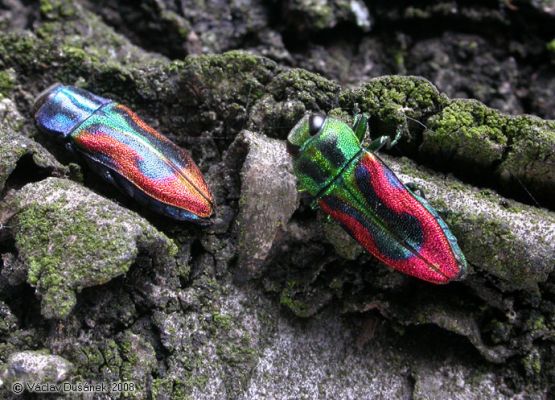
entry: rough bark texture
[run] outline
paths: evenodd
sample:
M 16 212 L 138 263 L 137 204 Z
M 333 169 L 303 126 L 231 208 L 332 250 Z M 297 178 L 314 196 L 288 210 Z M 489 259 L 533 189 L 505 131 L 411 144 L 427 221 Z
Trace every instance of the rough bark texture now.
M 424 1 L 410 7 L 399 1 L 321 0 L 179 2 L 166 0 L 125 1 L 3 0 L 0 9 L 0 398 L 12 398 L 13 382 L 48 381 L 134 381 L 131 398 L 251 399 L 256 398 L 378 398 L 421 399 L 545 398 L 553 394 L 555 345 L 555 121 L 555 33 L 555 2 L 530 0 L 496 1 Z M 386 269 L 297 194 L 283 138 L 306 111 L 324 111 L 350 122 L 356 108 L 371 114 L 372 133 L 391 133 L 401 125 L 404 140 L 384 158 L 405 182 L 416 182 L 450 225 L 471 265 L 467 279 L 441 287 L 427 284 Z M 191 151 L 213 190 L 219 208 L 216 222 L 206 229 L 172 221 L 147 211 L 101 180 L 79 160 L 42 136 L 34 126 L 31 109 L 35 95 L 57 80 L 124 102 L 177 143 Z M 102 398 L 119 398 L 116 392 Z

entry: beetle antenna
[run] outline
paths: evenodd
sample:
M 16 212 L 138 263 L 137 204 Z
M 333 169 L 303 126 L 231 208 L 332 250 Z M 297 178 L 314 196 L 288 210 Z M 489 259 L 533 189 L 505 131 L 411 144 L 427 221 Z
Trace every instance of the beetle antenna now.
M 247 123 L 249 115 L 250 114 L 249 109 L 251 106 L 251 98 L 252 86 L 249 82 L 248 87 L 247 99 L 245 105 L 244 120 L 241 129 L 238 131 L 242 131 Z
M 516 175 L 511 174 L 511 175 L 518 183 L 524 190 L 527 194 L 533 201 L 537 207 L 542 207 L 540 204 L 528 189 Z
M 427 125 L 416 119 L 408 116 L 405 113 L 404 115 L 405 119 L 411 120 L 412 121 L 416 123 L 425 129 L 429 129 Z
M 245 107 L 245 120 L 244 124 L 246 124 L 247 119 L 250 113 L 249 114 L 249 110 L 251 99 L 252 86 L 249 82 L 249 90 L 247 96 L 247 101 Z M 244 126 L 243 127 L 244 129 Z

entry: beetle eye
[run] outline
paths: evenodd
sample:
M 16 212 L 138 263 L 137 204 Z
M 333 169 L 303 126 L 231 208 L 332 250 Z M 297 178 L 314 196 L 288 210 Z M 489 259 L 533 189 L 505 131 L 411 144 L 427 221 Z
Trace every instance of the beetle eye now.
M 323 125 L 325 120 L 325 117 L 321 115 L 315 114 L 310 116 L 309 121 L 309 132 L 310 136 L 314 136 L 315 135 L 319 132 Z

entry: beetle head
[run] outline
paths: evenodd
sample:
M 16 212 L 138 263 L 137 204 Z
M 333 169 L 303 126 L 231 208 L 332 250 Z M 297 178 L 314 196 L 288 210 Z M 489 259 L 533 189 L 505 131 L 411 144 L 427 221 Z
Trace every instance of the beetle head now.
M 302 152 L 312 152 L 314 147 L 318 147 L 320 151 L 325 150 L 326 147 L 331 150 L 337 147 L 348 158 L 356 153 L 360 148 L 360 142 L 350 127 L 342 121 L 334 118 L 325 116 L 321 114 L 307 114 L 294 126 L 288 135 L 287 140 L 287 146 L 288 150 L 294 157 L 298 155 Z
M 300 120 L 297 123 L 290 132 L 287 138 L 287 144 L 288 150 L 292 155 L 296 155 L 305 145 L 321 131 L 325 124 L 327 117 L 320 114 L 307 114 Z

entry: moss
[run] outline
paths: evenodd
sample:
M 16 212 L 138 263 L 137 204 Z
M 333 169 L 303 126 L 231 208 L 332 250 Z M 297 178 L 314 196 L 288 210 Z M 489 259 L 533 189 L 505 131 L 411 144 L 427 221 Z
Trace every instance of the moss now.
M 99 248 L 109 253 L 118 251 L 123 246 L 121 242 L 113 241 L 106 243 L 96 225 L 92 223 L 86 214 L 78 211 L 69 217 L 71 223 L 60 226 L 58 221 L 68 219 L 67 213 L 60 207 L 54 206 L 45 207 L 32 206 L 22 212 L 18 217 L 19 232 L 16 238 L 19 251 L 24 254 L 28 265 L 28 282 L 43 289 L 52 305 L 56 304 L 56 308 L 63 316 L 74 305 L 75 297 L 68 293 L 64 289 L 68 282 L 79 282 L 84 280 L 83 276 L 88 274 L 89 265 L 85 263 L 80 269 L 64 270 L 59 268 L 68 260 L 77 260 L 94 254 L 98 255 Z M 102 271 L 105 277 L 112 275 L 115 271 Z M 129 265 L 123 264 L 115 268 L 127 269 Z M 73 244 L 67 243 L 68 238 L 72 238 Z
M 50 178 L 37 184 L 29 184 L 17 194 L 22 197 L 28 196 L 33 200 L 17 214 L 16 221 L 15 238 L 19 256 L 27 267 L 27 281 L 42 294 L 42 313 L 48 317 L 66 317 L 76 302 L 75 293 L 86 287 L 102 284 L 126 272 L 137 255 L 138 247 L 148 246 L 149 251 L 155 251 L 157 247 L 166 249 L 159 254 L 163 257 L 173 257 L 178 249 L 142 220 L 133 221 L 134 215 L 91 193 L 72 182 L 60 179 Z
M 70 163 L 69 165 L 68 163 L 69 175 L 70 179 L 74 181 L 79 183 L 83 183 L 84 179 L 83 170 L 79 164 L 74 163 Z
M 40 8 L 41 14 L 46 15 L 54 11 L 55 7 L 54 7 L 53 3 L 47 0 L 41 0 L 40 3 Z
M 201 390 L 205 388 L 207 384 L 209 379 L 208 376 L 204 375 L 196 375 L 191 377 L 184 382 L 184 386 L 191 388 L 195 387 Z
M 551 121 L 545 121 L 533 116 L 518 116 L 510 119 L 507 125 L 506 133 L 512 142 L 504 160 L 499 166 L 496 172 L 501 182 L 506 185 L 515 184 L 520 187 L 524 185 L 528 191 L 534 193 L 546 202 L 550 201 L 555 183 L 555 170 L 549 161 L 555 157 L 555 123 Z
M 124 358 L 121 357 L 123 352 L 118 341 L 113 338 L 106 338 L 106 339 L 95 341 L 87 339 L 86 343 L 81 343 L 77 346 L 69 348 L 65 350 L 65 356 L 75 364 L 76 370 L 74 377 L 79 380 L 99 380 L 97 381 L 110 380 L 106 377 L 120 376 L 123 381 L 122 370 L 122 365 L 124 365 Z
M 522 364 L 524 368 L 526 374 L 530 377 L 536 377 L 540 375 L 542 370 L 542 362 L 540 352 L 536 349 L 531 350 L 526 356 L 522 358 Z
M 289 7 L 291 13 L 300 15 L 303 19 L 305 27 L 311 30 L 318 31 L 329 28 L 332 28 L 336 23 L 336 19 L 334 7 L 345 7 L 341 1 L 332 2 L 315 0 L 297 0 L 290 2 Z
M 262 82 L 267 82 L 270 78 L 271 71 L 275 69 L 277 65 L 269 60 L 244 51 L 230 51 L 219 55 L 205 55 L 189 57 L 182 63 L 175 63 L 168 65 L 170 70 L 182 72 L 194 72 L 202 76 L 202 84 L 208 87 L 221 87 L 225 89 L 221 94 L 225 96 L 231 95 L 238 92 L 252 96 L 251 100 L 254 101 L 262 95 L 263 91 Z
M 526 322 L 526 327 L 530 332 L 539 333 L 546 331 L 548 330 L 546 323 L 545 318 L 543 315 L 535 314 L 530 317 Z
M 15 72 L 12 68 L 7 70 L 0 71 L 0 99 L 4 96 L 8 96 L 13 89 L 15 82 Z
M 488 107 L 474 100 L 453 100 L 439 113 L 430 118 L 419 151 L 437 164 L 453 164 L 467 175 L 477 175 L 483 179 L 496 180 L 501 188 L 508 190 L 513 194 L 525 187 L 528 192 L 533 192 L 541 200 L 549 201 L 555 179 L 555 172 L 548 161 L 555 155 L 555 123 L 530 116 L 509 116 Z M 491 177 L 484 177 L 488 172 Z
M 104 363 L 104 358 L 98 346 L 92 345 L 83 345 L 75 349 L 72 354 L 71 359 L 75 362 L 78 367 L 79 373 L 83 376 L 90 376 L 100 369 L 100 368 Z
M 100 348 L 104 361 L 103 368 L 108 368 L 112 371 L 119 371 L 121 366 L 123 362 L 117 342 L 113 339 L 108 339 L 102 343 L 102 347 Z
M 0 34 L 0 53 L 2 56 L 0 59 L 3 65 L 10 66 L 17 70 L 18 69 L 28 69 L 35 65 L 37 54 L 40 54 L 39 50 L 40 44 L 32 34 L 24 34 L 18 35 L 9 33 L 7 34 Z
M 177 31 L 179 35 L 182 39 L 186 40 L 190 32 L 190 30 L 185 27 L 179 26 L 177 29 Z
M 196 268 L 197 272 L 189 289 L 187 304 L 191 304 L 198 313 L 193 312 L 176 315 L 172 323 L 165 323 L 162 335 L 167 338 L 180 337 L 184 334 L 179 330 L 191 327 L 195 331 L 190 333 L 193 340 L 179 340 L 171 357 L 171 362 L 180 365 L 180 376 L 169 376 L 156 384 L 153 392 L 163 393 L 172 398 L 183 398 L 192 397 L 195 392 L 206 390 L 207 385 L 212 381 L 214 368 L 218 371 L 218 378 L 222 380 L 229 397 L 237 397 L 243 390 L 257 360 L 258 354 L 244 324 L 232 310 L 222 313 L 221 299 L 228 296 L 226 287 L 213 276 L 213 259 L 207 256 Z M 194 329 L 190 324 L 194 320 Z
M 493 344 L 498 344 L 505 343 L 511 338 L 512 328 L 511 324 L 497 320 L 492 320 L 487 325 L 486 329 L 489 333 L 489 338 Z
M 555 172 L 548 161 L 555 155 L 555 124 L 530 116 L 509 116 L 473 100 L 450 100 L 438 93 L 436 88 L 425 80 L 412 77 L 383 77 L 369 81 L 359 89 L 342 91 L 339 102 L 343 108 L 352 110 L 358 106 L 373 116 L 372 127 L 382 132 L 391 132 L 400 127 L 410 127 L 410 118 L 426 122 L 427 128 L 421 136 L 418 129 L 405 130 L 407 141 L 415 144 L 414 150 L 421 159 L 429 159 L 431 164 L 453 169 L 468 176 L 480 176 L 483 180 L 495 181 L 512 193 L 524 186 L 541 201 L 549 202 L 555 180 Z
M 109 50 L 104 50 L 102 62 L 97 57 L 97 51 L 79 42 L 71 44 L 58 42 L 61 27 L 57 24 L 43 24 L 37 32 L 42 40 L 30 35 L 0 34 L 0 51 L 4 64 L 13 68 L 19 74 L 30 75 L 38 72 L 48 76 L 48 82 L 45 86 L 55 80 L 70 83 L 85 75 L 87 71 L 91 72 L 93 64 L 96 72 L 109 70 L 110 66 L 106 61 L 109 56 Z
M 61 18 L 63 19 L 75 16 L 76 12 L 75 6 L 73 1 L 67 0 L 40 0 L 40 12 L 43 17 L 49 19 L 56 19 Z
M 125 381 L 132 382 L 136 385 L 134 390 L 126 393 L 133 398 L 142 398 L 147 395 L 145 394 L 147 382 L 150 377 L 152 372 L 157 368 L 157 364 L 155 352 L 150 343 L 140 336 L 127 331 L 118 339 L 118 345 L 122 360 L 120 371 L 120 380 Z
M 286 307 L 290 310 L 296 315 L 300 317 L 308 317 L 310 314 L 310 309 L 309 305 L 304 302 L 300 300 L 295 299 L 294 296 L 297 291 L 297 284 L 293 281 L 289 281 L 286 286 L 282 291 L 280 297 L 280 304 Z
M 476 101 L 460 100 L 454 100 L 437 115 L 429 119 L 429 128 L 424 134 L 423 142 L 420 149 L 425 153 L 436 156 L 449 157 L 452 161 L 462 163 L 462 165 L 471 164 L 478 168 L 489 167 L 501 160 L 508 144 L 508 139 L 504 132 L 509 119 L 497 111 L 489 108 Z
M 307 108 L 316 110 L 321 109 L 328 110 L 335 103 L 340 89 L 336 83 L 325 78 L 317 74 L 301 69 L 291 69 L 276 76 L 269 85 L 268 89 L 276 100 L 281 101 L 289 101 L 294 100 L 301 101 Z
M 358 107 L 364 112 L 370 114 L 374 121 L 378 121 L 379 132 L 393 132 L 400 127 L 407 127 L 411 118 L 417 120 L 424 120 L 431 114 L 435 113 L 448 102 L 430 82 L 422 78 L 407 76 L 388 76 L 372 79 L 358 89 L 354 90 L 344 90 L 339 97 L 341 107 L 346 109 L 353 110 Z M 407 140 L 414 140 L 410 136 Z
M 58 22 L 71 15 L 63 11 L 64 1 L 41 1 L 41 15 L 49 23 L 42 23 L 41 38 L 19 36 L 12 42 L 1 34 L 0 45 L 17 52 L 3 51 L 2 68 L 13 68 L 34 90 L 44 83 L 36 78 L 59 79 L 69 82 L 79 79 L 80 84 L 93 89 L 110 91 L 145 107 L 159 99 L 168 103 L 158 103 L 152 114 L 164 124 L 164 117 L 155 112 L 171 114 L 181 109 L 185 101 L 174 94 L 193 81 L 187 74 L 191 73 L 198 80 L 202 93 L 196 101 L 216 115 L 214 124 L 234 122 L 233 116 L 247 113 L 247 105 L 255 106 L 268 98 L 267 114 L 279 113 L 284 117 L 277 123 L 268 125 L 286 128 L 305 108 L 326 110 L 337 105 L 339 86 L 323 77 L 300 70 L 286 71 L 271 61 L 242 52 L 233 52 L 221 55 L 193 57 L 154 68 L 151 64 L 142 64 L 136 69 L 126 68 L 119 48 L 111 42 L 109 29 L 105 27 L 100 32 L 109 39 L 103 41 L 94 36 L 88 40 L 76 39 L 75 28 Z M 192 387 L 205 388 L 208 374 L 199 373 L 203 363 L 210 372 L 224 370 L 226 385 L 232 387 L 236 375 L 245 380 L 256 361 L 257 353 L 236 316 L 216 306 L 224 291 L 215 279 L 197 279 L 200 268 L 195 264 L 194 273 L 189 275 L 190 266 L 185 267 L 181 284 L 198 283 L 191 307 L 183 311 L 181 317 L 201 320 L 199 330 L 191 333 L 193 345 L 183 340 L 182 347 L 166 351 L 162 349 L 159 374 L 181 372 L 183 364 L 194 369 L 195 374 L 185 372 L 183 377 L 154 378 L 152 385 L 154 397 L 190 397 Z M 42 290 L 48 304 L 59 303 L 59 313 L 68 315 L 75 291 L 86 284 L 67 285 L 66 276 L 83 278 L 95 264 L 89 262 L 104 246 L 113 240 L 101 230 L 88 245 L 88 234 L 68 225 L 81 225 L 96 232 L 98 227 L 90 222 L 95 216 L 84 212 L 64 212 L 55 205 L 47 208 L 37 207 L 24 216 L 34 221 L 20 230 L 16 243 L 21 249 L 22 258 L 33 259 L 28 278 Z M 351 110 L 355 102 L 382 119 L 393 124 L 403 124 L 407 117 L 422 119 L 451 104 L 425 81 L 406 77 L 392 77 L 372 81 L 358 92 L 342 91 L 344 110 Z M 83 350 L 90 367 L 112 369 L 123 377 L 131 376 L 140 359 L 131 340 L 125 338 L 104 346 Z M 281 303 L 299 315 L 306 315 L 310 306 L 299 299 L 302 291 L 310 291 L 322 281 L 302 287 L 294 282 L 281 293 Z M 487 246 L 474 248 L 473 257 L 491 244 L 504 250 L 504 240 L 512 241 L 499 226 L 484 226 Z M 197 356 L 195 345 L 204 340 L 217 347 L 221 362 Z M 69 245 L 71 254 L 87 261 L 72 271 L 60 259 L 60 247 Z M 484 120 L 482 132 L 478 129 L 463 141 L 486 138 L 494 144 L 496 132 L 488 130 L 498 122 Z M 145 307 L 152 303 L 156 313 L 165 314 L 171 306 L 159 306 L 148 299 L 137 298 Z M 122 264 L 110 257 L 106 266 L 110 273 L 120 273 L 116 266 Z M 226 262 L 217 263 L 217 272 L 227 278 Z M 122 58 L 116 65 L 107 61 L 110 51 Z M 119 225 L 121 209 L 111 210 L 114 224 Z M 86 285 L 98 282 L 102 271 L 87 279 Z M 175 336 L 182 334 L 178 325 L 167 331 Z M 163 292 L 174 290 L 169 281 L 164 281 Z M 74 253 L 74 247 L 86 246 L 84 254 Z M 339 278 L 330 284 L 339 290 L 342 284 Z M 150 331 L 151 327 L 142 327 L 140 320 L 135 329 Z M 534 159 L 531 153 L 524 158 L 523 164 Z M 197 329 L 196 325 L 183 324 L 184 328 Z M 211 152 L 202 145 L 203 157 Z M 47 238 L 45 231 L 52 229 L 52 238 Z M 210 131 L 211 126 L 201 125 L 201 130 Z M 237 395 L 237 391 L 229 389 L 228 396 Z M 107 323 L 96 331 L 111 328 Z M 490 240 L 500 234 L 499 243 Z M 530 323 L 534 327 L 541 325 L 536 320 Z M 203 256 L 193 254 L 194 262 Z M 151 241 L 143 250 L 156 245 Z M 292 106 L 272 107 L 284 103 Z M 173 109 L 166 111 L 171 100 Z M 174 246 L 168 253 L 176 254 Z M 189 357 L 183 363 L 179 357 Z M 95 376 L 91 371 L 84 377 Z M 158 284 L 158 276 L 151 283 Z M 125 223 L 131 218 L 125 214 Z M 107 240 L 99 246 L 98 241 Z M 489 193 L 484 193 L 485 202 Z
M 333 108 L 326 114 L 330 117 L 332 117 L 341 120 L 350 126 L 352 126 L 354 122 L 354 114 L 352 114 L 340 108 Z
M 219 357 L 229 365 L 233 367 L 247 366 L 250 368 L 258 357 L 258 351 L 252 346 L 250 337 L 247 333 L 239 337 L 239 341 L 235 340 L 232 342 L 226 342 L 224 341 L 218 344 L 216 351 Z M 247 378 L 243 375 L 243 379 Z
M 227 138 L 232 139 L 242 128 L 248 128 L 247 121 L 251 113 L 247 111 L 267 93 L 267 85 L 274 76 L 277 69 L 277 64 L 271 60 L 241 51 L 231 51 L 223 54 L 213 55 L 191 56 L 182 61 L 178 61 L 167 64 L 162 70 L 163 74 L 171 77 L 180 83 L 167 87 L 168 93 L 160 93 L 157 87 L 152 90 L 157 99 L 163 98 L 174 107 L 176 95 L 184 105 L 191 108 L 203 121 L 197 122 L 205 126 L 207 118 L 212 123 L 217 119 L 222 118 L 226 120 L 226 124 L 220 127 L 213 127 L 221 130 L 218 134 L 218 141 Z M 188 98 L 183 98 L 183 91 L 180 86 L 185 87 L 190 94 Z
M 445 220 L 450 227 L 454 235 L 459 239 L 459 243 L 469 263 L 490 274 L 505 281 L 512 288 L 534 288 L 540 276 L 536 273 L 530 273 L 538 267 L 530 265 L 530 261 L 522 257 L 527 252 L 521 246 L 521 242 L 503 221 L 499 221 L 479 214 L 472 216 L 452 212 L 445 216 Z M 481 240 L 474 240 L 477 236 Z M 493 256 L 491 250 L 495 248 Z
M 332 7 L 329 6 L 327 2 L 311 2 L 311 6 L 308 8 L 310 11 L 310 19 L 312 27 L 316 30 L 320 30 L 332 27 L 334 24 L 335 19 Z
M 168 397 L 172 394 L 173 388 L 173 381 L 168 378 L 157 378 L 152 381 L 151 388 L 152 399 L 166 398 L 170 398 Z
M 231 317 L 217 313 L 212 314 L 212 318 L 218 329 L 221 329 L 225 331 L 229 331 L 230 330 L 232 326 L 232 322 Z
M 62 45 L 61 49 L 65 56 L 73 62 L 79 65 L 80 64 L 88 62 L 99 62 L 100 60 L 94 57 L 89 50 L 85 51 L 83 48 L 69 45 Z
M 372 79 L 354 93 L 360 97 L 361 106 L 366 106 L 368 110 L 376 110 L 381 107 L 394 108 L 397 112 L 401 106 L 404 112 L 418 112 L 427 113 L 437 110 L 439 106 L 443 105 L 446 100 L 430 82 L 420 77 L 402 76 L 389 76 Z
M 193 400 L 193 397 L 189 394 L 190 390 L 190 386 L 186 383 L 179 381 L 174 381 L 172 387 L 171 398 L 186 400 Z

